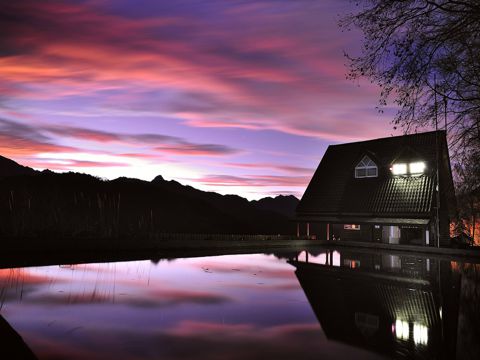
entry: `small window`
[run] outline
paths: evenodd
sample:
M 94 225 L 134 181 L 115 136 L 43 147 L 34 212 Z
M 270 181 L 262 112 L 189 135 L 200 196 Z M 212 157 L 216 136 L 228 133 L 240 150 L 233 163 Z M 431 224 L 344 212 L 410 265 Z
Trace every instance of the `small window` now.
M 355 178 L 377 177 L 378 175 L 378 169 L 376 165 L 368 156 L 364 156 L 360 162 L 359 162 L 355 168 Z

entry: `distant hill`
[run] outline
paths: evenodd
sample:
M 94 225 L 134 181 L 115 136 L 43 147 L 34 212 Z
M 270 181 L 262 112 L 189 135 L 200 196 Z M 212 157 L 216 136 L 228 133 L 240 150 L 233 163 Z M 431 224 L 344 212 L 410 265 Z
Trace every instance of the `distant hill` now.
M 277 212 L 291 218 L 295 216 L 295 210 L 299 202 L 299 199 L 292 195 L 286 196 L 280 195 L 274 198 L 270 197 L 263 198 L 257 201 L 252 201 L 253 204 L 259 209 Z
M 33 168 L 23 166 L 12 160 L 2 156 L 0 156 L 0 177 L 8 176 L 25 175 L 30 175 L 35 173 L 36 172 Z
M 107 181 L 86 174 L 72 173 L 59 174 L 48 171 L 39 172 L 2 157 L 0 164 L 2 171 L 0 181 L 0 236 L 17 237 L 44 237 L 48 236 L 82 238 L 109 237 L 149 238 L 158 234 L 173 233 L 234 234 L 293 234 L 294 226 L 288 218 L 292 215 L 298 199 L 290 196 L 282 196 L 253 201 L 234 195 L 222 195 L 212 192 L 201 191 L 190 186 L 186 186 L 174 181 L 166 181 L 159 175 L 151 182 L 123 177 Z

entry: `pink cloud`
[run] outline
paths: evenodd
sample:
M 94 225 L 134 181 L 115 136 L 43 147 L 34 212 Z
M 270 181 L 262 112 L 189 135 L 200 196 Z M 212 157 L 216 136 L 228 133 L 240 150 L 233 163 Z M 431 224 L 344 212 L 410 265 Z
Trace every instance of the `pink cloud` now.
M 228 167 L 238 168 L 243 169 L 256 169 L 265 170 L 269 169 L 288 173 L 299 174 L 312 175 L 315 169 L 311 168 L 302 167 L 286 165 L 273 163 L 225 163 L 224 165 Z
M 334 27 L 316 35 L 303 33 L 301 29 L 318 20 L 313 14 L 305 14 L 299 7 L 292 11 L 280 11 L 274 16 L 267 16 L 265 12 L 257 13 L 250 7 L 231 9 L 232 20 L 240 25 L 249 24 L 248 31 L 214 31 L 199 19 L 190 21 L 189 27 L 181 17 L 151 17 L 139 20 L 100 12 L 93 6 L 53 2 L 45 5 L 31 0 L 20 4 L 9 3 L 5 11 L 26 16 L 37 21 L 48 21 L 49 25 L 44 28 L 8 23 L 9 33 L 15 34 L 8 42 L 15 55 L 0 58 L 0 70 L 4 79 L 17 83 L 45 85 L 54 84 L 57 91 L 48 91 L 51 96 L 81 95 L 86 92 L 120 89 L 135 94 L 139 84 L 141 89 L 165 89 L 183 98 L 182 104 L 172 109 L 173 103 L 159 104 L 154 101 L 142 110 L 181 116 L 189 126 L 204 127 L 221 127 L 260 130 L 270 129 L 296 135 L 326 138 L 338 141 L 363 139 L 371 136 L 372 131 L 384 134 L 386 127 L 363 126 L 362 122 L 357 120 L 359 108 L 364 108 L 365 101 L 374 101 L 378 90 L 368 84 L 360 91 L 345 81 L 341 47 L 346 45 L 333 20 L 327 19 Z M 207 33 L 211 44 L 197 44 L 186 37 L 170 35 L 169 26 L 175 26 L 187 33 Z M 192 92 L 207 95 L 195 111 L 187 111 L 193 104 L 189 96 Z M 135 98 L 129 96 L 125 104 L 110 104 L 118 107 L 135 105 Z M 293 31 L 287 23 L 299 25 L 299 30 Z M 338 111 L 328 110 L 337 103 Z M 272 5 L 262 4 L 264 10 Z M 319 39 L 329 39 L 320 44 Z M 21 52 L 28 47 L 30 52 Z M 155 32 L 164 36 L 154 36 Z
M 156 151 L 167 154 L 185 156 L 220 156 L 231 155 L 239 152 L 239 151 L 230 147 L 222 145 L 210 144 L 200 144 L 184 143 L 180 143 L 175 145 L 166 145 L 154 148 Z
M 223 186 L 235 186 L 258 187 L 270 186 L 273 187 L 277 186 L 298 187 L 304 187 L 307 185 L 311 178 L 310 176 L 286 176 L 264 175 L 247 175 L 242 177 L 229 175 L 208 175 L 200 178 L 196 181 L 206 185 Z
M 35 168 L 46 168 L 52 170 L 71 170 L 77 168 L 84 168 L 107 167 L 127 167 L 131 164 L 120 162 L 94 161 L 67 159 L 69 160 L 62 159 L 58 159 L 50 158 L 46 159 L 38 158 L 34 158 L 28 161 L 28 165 Z

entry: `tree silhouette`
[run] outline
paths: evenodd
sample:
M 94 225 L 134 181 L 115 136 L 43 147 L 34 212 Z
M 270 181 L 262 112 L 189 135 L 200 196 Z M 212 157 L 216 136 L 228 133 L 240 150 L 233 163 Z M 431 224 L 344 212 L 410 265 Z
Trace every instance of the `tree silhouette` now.
M 348 76 L 351 80 L 365 76 L 381 88 L 378 108 L 381 112 L 391 99 L 398 107 L 398 111 L 393 122 L 395 127 L 401 127 L 408 133 L 419 128 L 434 127 L 436 119 L 440 119 L 439 128 L 445 127 L 448 131 L 450 147 L 454 156 L 457 175 L 457 194 L 467 198 L 471 208 L 472 201 L 476 202 L 474 192 L 480 182 L 480 0 L 358 0 L 354 11 L 348 14 L 340 20 L 340 26 L 345 29 L 358 28 L 364 33 L 361 53 L 357 56 L 345 54 L 349 61 L 350 70 Z M 479 208 L 477 202 L 474 207 Z
M 355 57 L 347 54 L 350 66 L 349 78 L 354 79 L 365 76 L 381 87 L 379 106 L 380 111 L 387 104 L 387 100 L 393 98 L 399 109 L 394 121 L 395 126 L 401 126 L 408 132 L 416 128 L 434 125 L 436 111 L 442 120 L 445 111 L 448 119 L 448 127 L 452 148 L 457 152 L 475 149 L 478 158 L 480 143 L 480 1 L 476 0 L 456 1 L 452 0 L 358 0 L 355 12 L 346 15 L 340 22 L 341 27 L 349 29 L 353 26 L 357 27 L 365 34 L 361 54 Z

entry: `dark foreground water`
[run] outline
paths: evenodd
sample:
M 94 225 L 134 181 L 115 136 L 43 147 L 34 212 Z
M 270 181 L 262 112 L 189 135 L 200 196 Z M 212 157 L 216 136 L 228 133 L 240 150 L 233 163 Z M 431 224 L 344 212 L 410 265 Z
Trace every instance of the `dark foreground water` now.
M 321 359 L 419 358 L 480 359 L 480 265 L 433 258 L 409 256 L 379 252 L 330 251 L 319 249 L 298 253 L 235 255 L 169 260 L 33 267 L 0 270 L 0 298 L 1 302 L 0 351 L 17 353 L 0 354 L 0 358 L 16 359 L 30 350 L 40 359 Z M 18 334 L 23 338 L 24 344 L 18 341 Z

